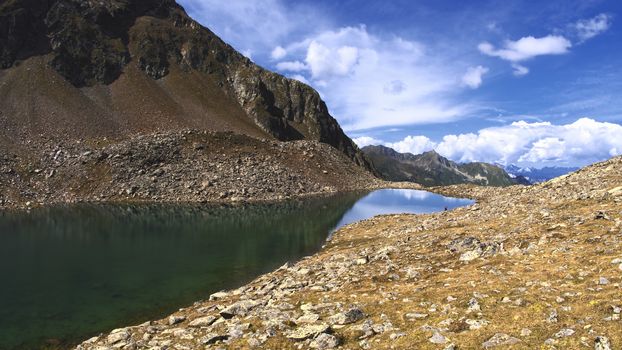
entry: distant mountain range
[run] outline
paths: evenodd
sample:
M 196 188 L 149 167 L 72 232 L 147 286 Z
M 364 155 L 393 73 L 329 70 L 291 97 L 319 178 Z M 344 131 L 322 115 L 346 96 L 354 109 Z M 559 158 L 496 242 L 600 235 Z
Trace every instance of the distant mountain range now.
M 521 176 L 528 180 L 529 182 L 533 183 L 537 183 L 544 182 L 557 177 L 573 172 L 580 168 L 574 167 L 546 167 L 538 169 L 539 168 L 528 168 L 530 167 L 523 168 L 513 164 L 509 165 L 504 167 L 505 171 L 512 177 L 517 177 Z
M 521 176 L 511 176 L 503 169 L 496 165 L 478 162 L 459 164 L 448 159 L 433 151 L 428 152 L 418 155 L 414 155 L 410 153 L 400 153 L 388 147 L 380 145 L 376 146 L 366 146 L 362 150 L 377 171 L 384 179 L 394 181 L 411 181 L 427 186 L 437 186 L 468 183 L 489 186 L 507 186 L 517 184 L 530 184 Z

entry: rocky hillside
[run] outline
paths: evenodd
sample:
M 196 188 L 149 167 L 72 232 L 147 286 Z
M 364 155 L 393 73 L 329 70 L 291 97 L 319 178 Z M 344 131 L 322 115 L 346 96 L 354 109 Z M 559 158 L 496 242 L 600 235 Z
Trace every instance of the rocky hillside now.
M 183 131 L 151 134 L 120 142 L 92 141 L 88 142 L 74 141 L 59 142 L 42 137 L 33 142 L 24 154 L 7 152 L 0 154 L 0 207 L 28 207 L 52 203 L 114 201 L 181 201 L 200 202 L 277 200 L 297 196 L 386 186 L 368 171 L 352 162 L 340 151 L 324 143 L 309 141 L 282 142 L 258 139 L 229 132 L 212 132 L 187 130 Z
M 221 292 L 163 319 L 117 330 L 85 341 L 77 349 L 127 348 L 138 349 L 168 348 L 189 349 L 201 348 L 326 349 L 587 349 L 608 350 L 622 348 L 622 311 L 622 156 L 549 182 L 527 187 L 516 186 L 504 187 L 453 186 L 443 190 L 447 194 L 477 198 L 478 203 L 469 207 L 428 215 L 387 215 L 352 224 L 338 231 L 324 250 L 295 264 L 288 264 L 235 290 Z
M 399 153 L 387 146 L 364 146 L 363 151 L 376 170 L 384 179 L 392 181 L 412 181 L 427 186 L 439 186 L 470 183 L 487 186 L 507 186 L 515 184 L 529 184 L 524 179 L 511 177 L 500 167 L 486 163 L 478 162 L 463 164 L 458 164 L 443 157 L 434 151 L 430 151 L 419 155 L 415 155 L 408 153 Z
M 307 85 L 270 72 L 254 64 L 207 29 L 188 17 L 183 8 L 171 0 L 2 0 L 0 8 L 0 150 L 18 152 L 23 146 L 36 141 L 42 135 L 55 138 L 59 142 L 84 139 L 127 140 L 138 134 L 187 129 L 218 131 L 230 131 L 251 136 L 284 141 L 301 140 L 318 141 L 335 147 L 359 165 L 369 167 L 361 152 L 330 115 L 319 94 Z

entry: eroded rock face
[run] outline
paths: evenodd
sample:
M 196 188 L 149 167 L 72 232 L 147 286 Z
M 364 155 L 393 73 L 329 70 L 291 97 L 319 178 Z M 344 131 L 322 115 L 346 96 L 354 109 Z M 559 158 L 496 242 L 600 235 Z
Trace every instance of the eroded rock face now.
M 343 132 L 316 91 L 304 84 L 263 69 L 233 49 L 209 30 L 187 16 L 183 8 L 171 0 L 38 0 L 11 0 L 0 5 L 0 68 L 9 68 L 32 56 L 45 55 L 50 66 L 75 87 L 79 88 L 113 83 L 126 71 L 129 64 L 134 65 L 152 79 L 158 80 L 168 76 L 173 67 L 187 73 L 198 73 L 204 79 L 216 82 L 223 92 L 239 104 L 255 125 L 278 140 L 285 141 L 306 139 L 327 143 L 343 152 L 359 165 L 372 169 L 361 152 Z

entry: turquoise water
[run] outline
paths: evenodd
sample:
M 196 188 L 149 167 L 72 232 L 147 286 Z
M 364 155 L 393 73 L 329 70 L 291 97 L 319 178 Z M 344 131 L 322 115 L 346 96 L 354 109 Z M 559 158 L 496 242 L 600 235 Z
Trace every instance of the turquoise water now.
M 295 200 L 283 203 L 236 206 L 170 205 L 83 205 L 56 206 L 36 209 L 29 212 L 0 211 L 0 349 L 22 349 L 65 348 L 91 336 L 114 328 L 161 317 L 219 290 L 236 287 L 289 261 L 294 261 L 319 250 L 330 232 L 344 224 L 384 213 L 418 213 L 438 211 L 472 203 L 468 200 L 447 198 L 422 191 L 404 190 L 379 190 L 369 194 L 353 193 L 306 200 Z

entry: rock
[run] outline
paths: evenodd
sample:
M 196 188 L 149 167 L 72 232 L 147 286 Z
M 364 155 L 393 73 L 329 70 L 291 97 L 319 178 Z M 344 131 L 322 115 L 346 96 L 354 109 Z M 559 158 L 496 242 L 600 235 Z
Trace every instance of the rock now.
M 169 325 L 174 325 L 182 322 L 187 318 L 184 316 L 171 315 L 173 316 L 169 316 L 168 321 Z
M 250 300 L 242 300 L 230 305 L 224 309 L 220 311 L 220 315 L 225 319 L 229 319 L 235 316 L 245 316 L 248 312 L 259 304 L 258 302 Z
M 476 320 L 468 319 L 464 321 L 469 327 L 470 330 L 477 330 L 482 328 L 489 324 L 491 322 L 484 320 Z
M 344 325 L 356 322 L 366 317 L 361 309 L 354 307 L 343 313 L 339 313 L 330 317 L 328 322 L 339 325 Z
M 575 332 L 574 330 L 569 328 L 565 328 L 556 333 L 555 336 L 556 338 L 560 338 L 572 336 Z
M 478 249 L 477 250 L 473 250 L 465 252 L 460 256 L 459 260 L 462 261 L 468 262 L 474 260 L 478 258 L 482 255 L 482 251 Z
M 340 343 L 339 339 L 333 335 L 325 333 L 321 333 L 310 343 L 309 347 L 316 349 L 332 349 L 338 347 Z
M 219 341 L 223 341 L 227 339 L 229 337 L 226 335 L 220 335 L 216 333 L 208 333 L 207 335 L 202 338 L 201 338 L 200 342 L 205 345 L 213 344 Z
M 448 342 L 448 339 L 444 336 L 438 332 L 434 332 L 434 334 L 428 339 L 431 343 L 438 344 L 444 344 Z
M 119 342 L 128 340 L 131 336 L 130 332 L 125 328 L 121 328 L 123 329 L 116 329 L 111 332 L 108 336 L 107 338 L 107 342 L 111 344 L 114 344 Z
M 209 326 L 215 322 L 217 318 L 213 316 L 207 316 L 203 317 L 200 317 L 190 321 L 188 325 L 191 327 L 205 327 Z
M 603 336 L 599 336 L 595 338 L 594 345 L 594 350 L 612 350 L 610 342 L 608 338 Z
M 328 332 L 330 329 L 330 325 L 322 323 L 320 324 L 314 324 L 302 326 L 290 331 L 285 334 L 287 338 L 297 341 L 301 341 L 306 339 L 313 338 L 317 337 L 319 334 Z
M 477 299 L 473 298 L 471 298 L 468 303 L 467 313 L 477 312 L 481 311 L 481 308 Z
M 496 334 L 486 341 L 487 342 L 482 343 L 482 347 L 486 349 L 494 347 L 503 346 L 514 345 L 520 342 L 520 339 L 515 338 L 507 334 L 503 333 L 496 333 Z
M 598 281 L 598 284 L 601 285 L 605 285 L 609 284 L 609 280 L 608 279 L 604 277 L 600 277 Z
M 409 320 L 422 319 L 424 319 L 428 317 L 428 314 L 418 313 L 406 313 L 404 317 Z

